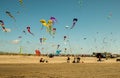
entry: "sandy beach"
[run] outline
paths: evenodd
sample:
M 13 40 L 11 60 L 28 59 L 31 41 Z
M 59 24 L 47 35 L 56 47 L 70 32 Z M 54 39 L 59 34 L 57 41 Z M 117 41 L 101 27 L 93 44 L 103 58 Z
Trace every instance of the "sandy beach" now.
M 109 60 L 102 59 L 105 60 L 101 62 L 97 62 L 97 58 L 93 57 L 81 57 L 81 62 L 79 63 L 72 63 L 73 57 L 71 57 L 71 62 L 69 63 L 66 62 L 67 57 L 59 56 L 58 58 L 57 56 L 52 58 L 47 57 L 43 56 L 29 56 L 9 55 L 1 55 L 0 58 L 0 78 L 102 78 L 119 78 L 120 76 L 120 63 L 118 62 L 116 62 L 116 58 L 114 59 L 107 59 Z M 40 58 L 44 58 L 44 59 L 48 60 L 48 63 L 40 63 L 39 60 Z
M 52 58 L 50 58 L 46 56 L 30 56 L 16 55 L 0 55 L 0 64 L 17 64 L 15 63 L 19 64 L 23 63 L 24 64 L 32 63 L 35 64 L 39 64 L 40 57 L 41 58 L 42 58 L 49 61 L 47 62 L 49 63 L 66 63 L 67 62 L 66 59 L 67 61 L 67 56 L 55 56 Z M 94 57 L 81 57 L 81 62 L 88 63 L 99 63 L 98 60 L 97 62 L 98 58 Z M 103 59 L 102 60 L 104 61 L 100 62 L 101 63 L 119 63 L 117 62 L 116 62 L 116 58 L 111 58 L 113 59 L 107 59 L 109 60 Z M 69 57 L 71 58 L 70 62 L 71 64 L 74 58 L 73 56 Z

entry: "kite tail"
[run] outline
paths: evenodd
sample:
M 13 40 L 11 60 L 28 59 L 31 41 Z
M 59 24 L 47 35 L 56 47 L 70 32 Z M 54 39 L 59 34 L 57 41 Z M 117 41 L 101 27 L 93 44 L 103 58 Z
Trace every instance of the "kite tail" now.
M 2 26 L 2 29 L 6 32 L 7 32 L 6 28 Z
M 34 37 L 34 35 L 30 30 L 29 28 L 28 31 L 31 35 L 33 35 Z
M 71 28 L 69 29 L 71 29 L 75 26 L 75 22 L 74 22 Z
M 31 32 L 28 33 L 32 34 L 33 36 L 35 35 Z

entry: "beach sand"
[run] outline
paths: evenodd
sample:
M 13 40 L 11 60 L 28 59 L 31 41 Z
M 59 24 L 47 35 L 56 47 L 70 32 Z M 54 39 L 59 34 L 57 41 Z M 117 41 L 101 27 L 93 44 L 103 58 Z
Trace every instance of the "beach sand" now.
M 80 62 L 80 63 L 66 63 L 66 61 L 67 57 L 58 57 L 50 58 L 42 56 L 29 56 L 7 55 L 1 55 L 0 58 L 0 78 L 120 78 L 120 63 L 118 62 L 116 62 L 116 58 L 114 59 L 107 59 L 109 60 L 102 59 L 105 60 L 101 62 L 97 62 L 97 58 L 93 57 L 81 57 L 81 61 L 85 62 L 84 63 Z M 43 58 L 49 61 L 48 63 L 39 63 L 39 59 L 42 58 Z M 71 62 L 72 62 L 73 58 L 72 56 L 71 58 Z

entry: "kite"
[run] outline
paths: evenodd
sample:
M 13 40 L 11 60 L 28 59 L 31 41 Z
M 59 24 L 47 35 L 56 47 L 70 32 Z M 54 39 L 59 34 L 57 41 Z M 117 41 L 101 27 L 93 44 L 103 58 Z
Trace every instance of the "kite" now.
M 43 26 L 47 27 L 47 25 L 46 20 L 43 19 L 39 21 L 42 23 L 41 31 L 43 28 Z
M 57 22 L 56 18 L 54 17 L 50 17 L 50 21 L 51 19 L 53 22 L 53 23 Z
M 39 21 L 41 22 L 43 26 L 47 26 L 47 24 L 45 20 L 43 19 Z
M 62 50 L 57 50 L 56 53 L 56 55 L 59 55 L 61 51 Z
M 46 39 L 47 38 L 40 38 L 40 43 L 42 43 L 40 44 L 45 43 Z
M 72 29 L 75 25 L 78 20 L 79 19 L 75 18 L 73 20 L 73 24 L 71 28 L 69 29 Z
M 4 23 L 1 19 L 0 22 L 0 26 L 2 26 L 3 31 L 7 32 L 6 28 L 4 27 Z
M 64 51 L 65 53 L 67 50 L 67 48 L 65 48 Z
M 58 43 L 57 48 L 58 50 L 60 46 L 60 45 Z
M 23 0 L 19 0 L 20 5 L 24 4 L 23 3 Z
M 56 28 L 53 28 L 53 34 L 54 36 L 56 32 Z
M 64 40 L 66 40 L 67 36 L 64 36 Z
M 47 38 L 42 38 L 43 43 L 45 43 L 46 39 Z
M 36 56 L 40 56 L 41 53 L 40 50 L 37 49 L 35 50 Z
M 22 47 L 20 45 L 20 49 L 19 53 L 22 54 Z
M 66 29 L 70 28 L 68 27 L 70 26 L 65 26 Z
M 52 20 L 48 20 L 47 27 L 52 26 L 53 22 Z
M 14 19 L 16 21 L 13 15 L 8 11 L 6 11 L 6 14 L 10 17 Z
M 42 38 L 40 38 L 40 42 L 42 45 Z
M 43 19 L 39 21 L 43 24 L 42 25 L 46 27 L 46 31 L 50 33 L 51 35 L 52 29 L 53 21 L 52 20 L 48 20 L 48 22 L 45 22 L 47 21 Z M 43 28 L 42 26 L 41 30 Z
M 83 38 L 85 40 L 88 38 Z
M 24 30 L 23 29 L 23 34 L 24 32 L 26 36 L 26 31 Z
M 3 26 L 4 26 L 4 23 L 1 19 L 0 21 L 0 25 Z
M 11 29 L 5 28 L 6 29 L 2 31 L 6 32 L 11 32 Z
M 22 36 L 18 36 L 18 38 L 22 38 Z
M 50 35 L 51 34 L 53 22 L 52 20 L 48 20 L 47 27 L 47 33 L 48 31 Z
M 30 31 L 30 27 L 28 25 L 27 29 L 30 34 L 35 35 Z

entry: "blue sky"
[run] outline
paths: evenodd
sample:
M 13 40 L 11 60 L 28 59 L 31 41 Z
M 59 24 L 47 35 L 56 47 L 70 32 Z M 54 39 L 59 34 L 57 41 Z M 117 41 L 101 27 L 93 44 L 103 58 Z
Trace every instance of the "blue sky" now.
M 21 46 L 22 48 L 22 52 L 25 53 L 34 53 L 35 49 L 39 49 L 42 53 L 55 53 L 57 49 L 57 45 L 59 44 L 60 45 L 59 50 L 63 50 L 62 51 L 61 53 L 65 54 L 70 53 L 77 54 L 75 53 L 86 54 L 91 54 L 94 52 L 105 52 L 120 53 L 119 44 L 120 46 L 120 35 L 119 37 L 120 31 L 119 32 L 120 26 L 120 21 L 119 23 L 120 17 L 120 13 L 119 6 L 120 0 L 23 0 L 23 4 L 21 5 L 20 6 L 19 0 L 1 0 L 0 5 L 0 20 L 4 20 L 5 27 L 11 29 L 11 32 L 3 32 L 2 27 L 0 27 L 0 51 L 10 52 L 14 52 L 18 53 Z M 47 32 L 45 27 L 41 30 L 42 25 L 40 22 L 41 19 L 46 19 L 44 20 L 48 21 L 52 15 L 53 16 L 57 19 L 57 22 L 53 25 L 57 30 L 54 38 Z M 72 29 L 66 29 L 65 26 L 69 26 L 69 28 L 71 27 L 73 22 L 73 18 L 77 18 L 78 20 L 74 28 Z M 15 17 L 16 21 L 15 21 L 6 14 L 5 11 L 9 11 Z M 27 25 L 31 27 L 31 32 L 34 33 L 34 36 L 28 33 L 26 29 Z M 44 37 L 47 39 L 46 40 L 44 44 L 40 44 L 40 42 L 39 38 Z M 64 41 L 64 36 L 67 36 L 67 40 L 69 40 L 69 43 L 68 41 Z M 14 43 L 15 40 L 19 41 L 18 43 Z M 25 30 L 26 34 L 21 31 Z M 23 38 L 18 38 L 20 36 Z M 66 52 L 65 48 L 67 48 Z

